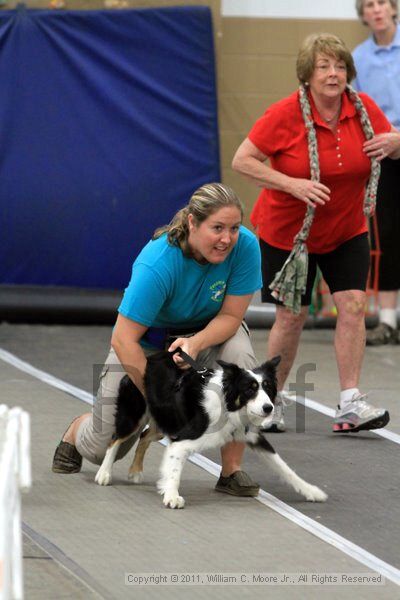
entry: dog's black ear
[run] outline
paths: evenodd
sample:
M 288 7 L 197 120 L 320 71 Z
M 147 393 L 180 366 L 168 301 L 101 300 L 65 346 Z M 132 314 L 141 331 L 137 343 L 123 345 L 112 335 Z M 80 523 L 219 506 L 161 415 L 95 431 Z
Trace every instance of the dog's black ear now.
M 255 369 L 255 372 L 259 372 L 257 373 L 263 372 L 276 373 L 276 369 L 279 364 L 281 360 L 281 356 L 277 355 L 271 359 L 262 363 L 259 367 Z
M 220 360 L 215 361 L 223 368 L 228 367 L 230 363 L 225 362 L 227 361 Z
M 273 356 L 275 357 L 270 359 L 272 360 L 267 360 L 254 370 L 255 373 L 261 373 L 270 377 L 276 377 L 276 369 L 279 364 L 281 361 L 281 357 L 279 356 Z
M 279 354 L 268 361 L 272 366 L 277 367 L 281 361 L 281 357 Z
M 216 362 L 223 368 L 224 374 L 237 375 L 241 372 L 241 369 L 236 364 L 227 362 L 222 360 L 217 360 Z
M 219 360 L 215 361 L 224 369 L 237 368 L 239 367 L 237 365 L 233 363 L 229 363 L 223 360 Z

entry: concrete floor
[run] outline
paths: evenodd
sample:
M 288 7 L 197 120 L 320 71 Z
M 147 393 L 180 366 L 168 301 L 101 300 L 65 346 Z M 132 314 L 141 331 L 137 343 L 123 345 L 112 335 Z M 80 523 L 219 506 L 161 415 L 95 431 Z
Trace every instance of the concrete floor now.
M 188 505 L 182 512 L 164 509 L 155 487 L 163 446 L 153 443 L 146 460 L 146 476 L 143 485 L 134 486 L 125 481 L 130 458 L 117 462 L 112 486 L 103 488 L 94 484 L 95 466 L 85 462 L 81 474 L 66 476 L 53 474 L 50 469 L 54 449 L 71 419 L 89 408 L 80 399 L 53 386 L 0 357 L 1 402 L 21 406 L 31 413 L 32 433 L 33 488 L 23 499 L 25 589 L 27 599 L 82 598 L 186 598 L 189 593 L 194 598 L 310 598 L 399 598 L 400 569 L 399 546 L 400 520 L 398 455 L 400 451 L 400 411 L 397 405 L 400 387 L 400 346 L 367 349 L 362 378 L 362 391 L 371 391 L 370 402 L 390 409 L 391 421 L 387 429 L 395 434 L 392 441 L 371 432 L 352 436 L 332 435 L 330 417 L 309 408 L 304 413 L 293 403 L 287 409 L 288 432 L 269 436 L 269 440 L 300 476 L 326 490 L 330 496 L 326 504 L 308 504 L 267 472 L 251 451 L 246 453 L 244 467 L 266 492 L 257 500 L 230 497 L 213 491 L 219 467 L 187 463 L 182 480 L 182 490 Z M 94 393 L 93 372 L 107 354 L 111 328 L 107 326 L 22 325 L 0 324 L 0 348 L 31 365 L 82 390 Z M 295 383 L 297 372 L 307 371 L 306 381 L 313 386 L 307 397 L 333 410 L 338 400 L 338 384 L 332 343 L 334 330 L 306 330 L 303 335 L 300 351 L 288 383 Z M 332 574 L 364 574 L 389 572 L 382 585 L 332 585 Z M 125 585 L 125 573 L 162 575 L 177 574 L 181 585 Z M 246 584 L 204 585 L 204 574 L 224 574 L 247 577 Z M 292 585 L 251 585 L 253 577 L 260 573 L 288 577 Z M 263 361 L 268 330 L 256 329 L 251 333 L 258 358 Z M 219 463 L 219 452 L 209 452 L 205 457 Z

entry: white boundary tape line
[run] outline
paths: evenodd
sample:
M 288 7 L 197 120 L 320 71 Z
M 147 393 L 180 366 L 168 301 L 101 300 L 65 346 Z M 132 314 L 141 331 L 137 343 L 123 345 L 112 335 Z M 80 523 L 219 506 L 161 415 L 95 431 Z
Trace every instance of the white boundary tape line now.
M 36 368 L 12 354 L 0 348 L 0 359 L 9 364 L 56 388 L 84 401 L 89 404 L 93 405 L 94 400 L 93 395 L 63 381 L 47 373 Z
M 379 573 L 400 587 L 400 570 L 387 563 L 331 530 L 315 521 L 261 489 L 257 500 L 310 533 L 361 563 Z M 19 359 L 9 352 L 0 349 L 0 359 L 58 389 L 66 392 L 89 404 L 94 404 L 92 395 L 49 374 L 33 367 L 28 363 Z M 199 454 L 194 454 L 188 459 L 194 464 L 202 468 L 217 478 L 220 473 L 220 466 L 209 459 Z M 328 416 L 332 416 L 333 410 L 314 401 L 305 399 L 306 405 Z
M 394 583 L 400 586 L 400 570 L 387 563 L 321 524 L 313 520 L 265 491 L 261 490 L 256 500 L 273 510 L 325 542 L 333 546 L 347 555 L 382 575 Z M 193 463 L 219 478 L 220 466 L 202 455 L 194 454 L 188 459 Z

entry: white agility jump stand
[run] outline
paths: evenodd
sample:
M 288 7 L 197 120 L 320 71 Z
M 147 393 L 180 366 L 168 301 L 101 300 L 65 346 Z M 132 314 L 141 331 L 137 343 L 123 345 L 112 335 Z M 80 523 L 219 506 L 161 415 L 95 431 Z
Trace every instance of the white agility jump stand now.
M 0 405 L 0 600 L 23 600 L 22 540 L 21 523 L 21 505 L 20 492 L 31 488 L 30 436 L 30 418 L 28 413 L 19 408 L 9 408 L 5 405 Z

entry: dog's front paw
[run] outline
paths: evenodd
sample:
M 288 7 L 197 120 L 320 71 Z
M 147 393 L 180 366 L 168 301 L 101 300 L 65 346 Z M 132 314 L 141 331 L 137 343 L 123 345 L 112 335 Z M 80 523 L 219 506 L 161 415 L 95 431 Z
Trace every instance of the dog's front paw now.
M 138 472 L 129 471 L 128 476 L 128 480 L 132 481 L 132 483 L 136 484 L 140 484 L 143 482 L 144 478 L 144 476 L 143 471 L 136 471 Z
M 307 501 L 316 502 L 324 502 L 327 500 L 328 496 L 325 492 L 318 487 L 313 485 L 309 485 L 309 489 L 307 491 L 305 495 Z
M 100 467 L 95 477 L 95 482 L 99 484 L 99 485 L 106 486 L 111 484 L 112 480 L 111 472 L 108 471 Z
M 176 494 L 166 493 L 163 498 L 163 504 L 168 508 L 179 509 L 184 508 L 185 504 L 185 501 L 183 497 Z

